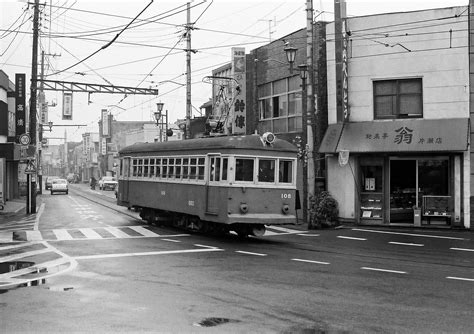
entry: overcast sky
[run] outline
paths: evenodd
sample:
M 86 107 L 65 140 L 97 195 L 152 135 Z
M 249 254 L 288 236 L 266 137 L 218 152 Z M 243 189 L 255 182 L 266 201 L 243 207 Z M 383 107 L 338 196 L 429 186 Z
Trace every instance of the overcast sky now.
M 186 1 L 177 0 L 169 1 L 156 0 L 148 6 L 150 1 L 128 1 L 40 0 L 48 5 L 43 8 L 41 27 L 41 49 L 48 55 L 45 68 L 46 79 L 121 86 L 159 88 L 159 97 L 130 95 L 124 99 L 124 95 L 73 93 L 73 121 L 61 121 L 62 92 L 46 91 L 46 97 L 49 103 L 56 102 L 59 106 L 49 109 L 49 119 L 56 124 L 87 124 L 86 128 L 56 128 L 49 136 L 62 137 L 66 129 L 68 140 L 79 141 L 83 132 L 96 132 L 101 109 L 109 109 L 118 120 L 151 120 L 158 101 L 164 102 L 171 122 L 185 117 L 186 107 L 186 52 L 186 42 L 183 36 L 186 19 Z M 191 2 L 191 22 L 196 22 L 191 35 L 191 47 L 196 50 L 191 59 L 193 116 L 198 116 L 199 107 L 211 97 L 211 85 L 202 82 L 203 77 L 210 75 L 212 70 L 230 61 L 231 47 L 245 47 L 247 52 L 306 26 L 305 0 L 277 1 L 196 0 Z M 28 81 L 31 73 L 32 25 L 32 11 L 24 1 L 10 1 L 0 0 L 0 68 L 14 81 L 15 73 L 26 73 Z M 355 16 L 453 6 L 466 6 L 469 0 L 400 0 L 396 1 L 380 0 L 347 0 L 347 11 L 349 16 Z M 333 21 L 333 1 L 323 0 L 312 0 L 317 20 Z M 107 48 L 99 50 L 118 34 L 118 38 Z M 121 32 L 143 9 L 142 14 L 126 29 Z

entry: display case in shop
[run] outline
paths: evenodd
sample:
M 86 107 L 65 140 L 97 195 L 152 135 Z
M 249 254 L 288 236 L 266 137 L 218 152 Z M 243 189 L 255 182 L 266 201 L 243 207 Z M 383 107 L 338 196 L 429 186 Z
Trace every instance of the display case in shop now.
M 361 192 L 360 218 L 361 222 L 371 222 L 373 223 L 378 222 L 383 219 L 383 192 Z
M 423 198 L 423 208 L 422 206 L 423 217 L 427 217 L 429 223 L 431 223 L 431 218 L 444 218 L 446 221 L 446 223 L 449 223 L 451 217 L 451 213 L 450 206 L 451 196 L 436 196 L 424 195 Z

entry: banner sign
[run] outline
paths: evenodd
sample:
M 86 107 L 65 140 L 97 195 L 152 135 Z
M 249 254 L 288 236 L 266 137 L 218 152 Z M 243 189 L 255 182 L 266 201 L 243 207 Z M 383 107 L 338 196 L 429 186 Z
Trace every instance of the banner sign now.
M 232 134 L 246 134 L 246 103 L 245 105 L 246 98 L 246 65 L 245 48 L 232 48 L 232 73 L 236 86 L 232 90 L 233 101 L 235 101 L 233 106 L 230 107 L 233 112 Z
M 16 94 L 15 105 L 15 118 L 16 142 L 19 143 L 19 139 L 20 135 L 26 133 L 26 123 L 25 92 L 25 73 L 15 73 L 15 90 Z
M 106 155 L 107 153 L 107 139 L 103 137 L 102 136 L 101 145 L 101 155 Z
M 103 137 L 107 137 L 110 136 L 108 117 L 108 112 L 106 109 L 102 109 L 101 113 L 101 117 L 102 123 L 101 121 L 102 127 L 102 135 Z
M 72 92 L 63 92 L 63 104 L 62 119 L 65 120 L 71 120 L 72 118 L 72 104 L 73 106 Z

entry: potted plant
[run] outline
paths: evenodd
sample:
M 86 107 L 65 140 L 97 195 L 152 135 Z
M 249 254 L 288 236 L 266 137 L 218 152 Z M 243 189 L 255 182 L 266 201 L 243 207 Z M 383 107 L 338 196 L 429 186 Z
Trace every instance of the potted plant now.
M 311 196 L 310 200 L 309 215 L 309 224 L 308 228 L 313 229 L 311 228 L 331 227 L 337 225 L 338 221 L 338 213 L 339 215 L 338 205 L 337 201 L 334 199 L 328 191 L 322 191 L 315 195 L 316 196 Z

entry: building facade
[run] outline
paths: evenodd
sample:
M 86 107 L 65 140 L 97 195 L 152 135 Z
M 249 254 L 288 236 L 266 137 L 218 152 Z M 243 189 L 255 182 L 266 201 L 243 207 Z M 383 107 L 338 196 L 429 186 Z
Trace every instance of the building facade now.
M 338 117 L 338 97 L 336 75 L 336 48 L 337 34 L 334 23 L 327 25 L 328 110 L 329 125 L 319 151 L 326 154 L 327 166 L 327 188 L 338 201 L 341 219 L 359 224 L 371 225 L 438 226 L 470 228 L 470 207 L 469 86 L 468 17 L 467 6 L 409 12 L 346 18 L 345 23 L 347 65 L 346 70 L 348 105 L 346 117 Z

